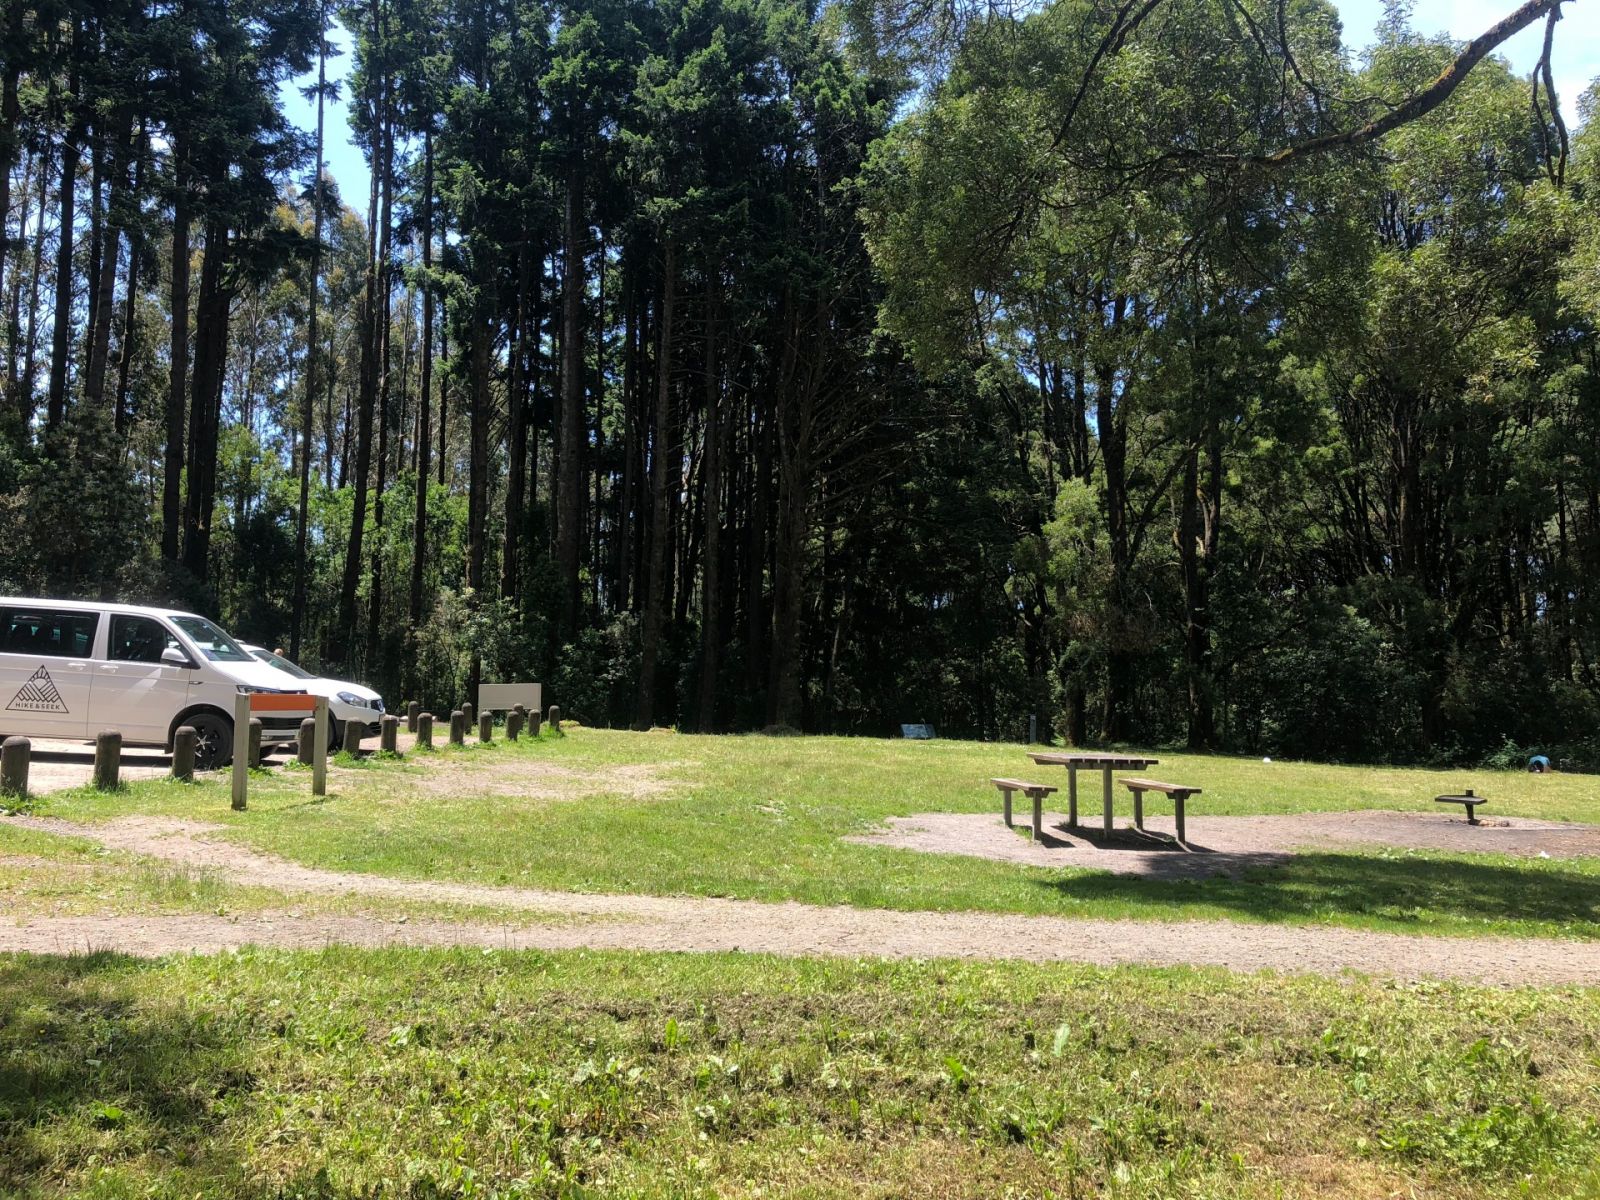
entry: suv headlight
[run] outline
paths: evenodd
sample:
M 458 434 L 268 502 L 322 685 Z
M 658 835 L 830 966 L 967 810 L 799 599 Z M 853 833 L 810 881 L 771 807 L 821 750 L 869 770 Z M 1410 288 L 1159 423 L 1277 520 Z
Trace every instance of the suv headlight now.
M 236 689 L 239 694 L 287 694 L 284 689 L 275 689 L 241 684 L 237 684 Z
M 358 707 L 368 707 L 367 701 L 359 696 L 347 691 L 342 691 L 337 694 L 337 699 L 344 703 Z

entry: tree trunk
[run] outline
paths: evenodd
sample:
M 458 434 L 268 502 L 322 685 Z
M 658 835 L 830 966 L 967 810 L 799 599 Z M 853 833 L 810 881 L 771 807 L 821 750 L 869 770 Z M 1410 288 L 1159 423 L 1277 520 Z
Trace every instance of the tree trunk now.
M 326 29 L 326 2 L 319 7 L 319 45 L 313 199 L 313 236 L 310 265 L 304 404 L 302 419 L 297 518 L 295 575 L 291 626 L 290 657 L 297 662 L 300 656 L 307 599 L 309 498 L 315 409 L 319 385 L 320 348 L 318 334 L 323 222 L 323 180 L 325 137 L 326 66 L 327 54 Z
M 1179 546 L 1185 593 L 1185 662 L 1188 686 L 1188 748 L 1198 752 L 1213 750 L 1216 739 L 1209 581 L 1214 564 L 1219 530 L 1222 459 L 1222 437 L 1214 421 L 1205 441 L 1205 479 L 1201 477 L 1200 447 L 1188 450 L 1180 507 Z
M 196 350 L 192 386 L 188 480 L 184 519 L 183 565 L 198 583 L 206 580 L 212 519 L 215 498 L 221 395 L 226 356 L 228 316 L 231 298 L 222 284 L 229 248 L 229 232 L 215 217 L 208 224 L 196 315 Z
M 84 400 L 95 407 L 104 404 L 105 381 L 110 352 L 110 339 L 117 267 L 119 262 L 123 212 L 128 202 L 127 150 L 132 134 L 132 110 L 125 110 L 113 135 L 109 172 L 110 182 L 96 291 L 95 316 L 90 325 L 90 349 L 83 392 Z
M 81 122 L 75 113 L 64 134 L 62 142 L 59 195 L 60 213 L 56 267 L 56 283 L 51 365 L 47 396 L 46 432 L 57 430 L 65 416 L 71 329 L 76 176 L 80 158 Z M 74 106 L 79 103 L 76 65 L 71 86 Z
M 657 388 L 650 459 L 651 502 L 646 596 L 642 620 L 642 656 L 635 724 L 638 729 L 649 729 L 654 724 L 657 664 L 667 591 L 669 521 L 669 468 L 672 395 L 671 390 L 675 288 L 675 243 L 668 233 L 663 248 L 662 306 L 658 333 Z
M 185 454 L 184 425 L 188 362 L 191 198 L 188 191 L 187 148 L 180 133 L 173 146 L 176 178 L 172 246 L 170 314 L 170 379 L 166 402 L 163 495 L 162 556 L 168 562 L 177 562 L 180 554 L 181 491 Z
M 16 164 L 19 147 L 20 101 L 21 53 L 14 52 L 8 55 L 0 77 L 0 279 L 5 279 L 5 260 L 14 241 L 8 237 L 11 196 L 11 175 Z M 20 52 L 23 36 L 23 17 L 27 6 L 20 2 L 9 5 L 5 43 Z M 25 175 L 23 199 L 26 208 L 26 179 Z M 19 234 L 27 227 L 24 222 L 19 225 Z
M 383 534 L 385 514 L 385 495 L 388 479 L 388 447 L 390 420 L 393 269 L 392 264 L 393 130 L 388 81 L 386 77 L 383 91 L 380 164 L 382 197 L 378 253 L 380 290 L 377 371 L 377 473 L 373 501 L 374 537 L 370 552 L 371 588 L 366 636 L 367 662 L 370 670 L 378 670 L 378 651 L 383 612 Z
M 373 417 L 376 399 L 379 345 L 378 261 L 376 244 L 368 247 L 364 297 L 360 320 L 362 337 L 355 422 L 356 438 L 353 506 L 341 587 L 337 624 L 331 635 L 330 651 L 335 660 L 349 666 L 357 632 L 357 601 L 363 561 L 363 549 L 372 453 Z M 368 230 L 377 229 L 381 169 L 373 172 L 369 191 Z
M 427 505 L 431 468 L 431 443 L 430 416 L 434 331 L 434 293 L 431 279 L 433 230 L 432 225 L 434 176 L 432 132 L 431 125 L 424 133 L 424 176 L 421 217 L 423 275 L 423 317 L 417 433 L 417 459 L 412 556 L 408 616 L 413 638 L 422 623 L 424 575 L 427 553 Z
M 1127 584 L 1130 567 L 1130 540 L 1127 522 L 1126 439 L 1125 413 L 1115 399 L 1114 369 L 1108 365 L 1101 367 L 1096 389 L 1097 399 L 1096 425 L 1100 438 L 1111 574 L 1108 590 L 1107 669 L 1101 727 L 1101 738 L 1108 742 L 1127 740 L 1127 703 L 1131 677 L 1131 659 L 1126 643 Z
M 477 603 L 485 583 L 488 470 L 488 435 L 492 401 L 491 383 L 494 331 L 492 308 L 494 271 L 487 245 L 479 244 L 473 248 L 478 293 L 470 333 L 471 343 L 468 348 L 470 388 L 467 577 L 466 582 Z
M 708 297 L 706 319 L 704 379 L 705 410 L 705 454 L 703 516 L 703 558 L 701 620 L 701 660 L 697 713 L 700 732 L 713 732 L 718 728 L 717 711 L 720 636 L 721 555 L 722 424 L 720 398 L 721 389 L 717 354 L 718 282 L 713 279 Z
M 23 396 L 21 386 L 23 353 L 22 334 L 22 281 L 24 274 L 20 262 L 13 266 L 9 276 L 10 288 L 6 302 L 7 316 L 6 412 L 0 415 L 0 422 L 13 436 L 19 449 L 28 439 L 28 423 L 31 416 L 31 397 Z M 19 232 L 28 229 L 33 177 L 37 165 L 43 175 L 42 156 L 30 153 L 24 161 L 21 192 L 22 210 L 18 224 Z M 9 212 L 0 213 L 0 247 L 5 244 L 4 222 Z M 25 239 L 19 238 L 12 241 L 20 247 Z
M 519 278 L 514 335 L 509 351 L 507 393 L 507 479 L 505 499 L 500 588 L 501 598 L 514 601 L 519 593 L 521 536 L 525 519 L 525 499 L 528 417 L 525 365 L 529 351 L 528 346 L 530 271 L 527 232 L 524 228 L 524 244 L 519 263 Z M 533 339 L 536 353 L 537 333 Z
M 144 239 L 140 226 L 136 223 L 130 232 L 128 266 L 125 290 L 124 312 L 118 348 L 118 374 L 115 404 L 115 429 L 120 434 L 126 434 L 131 416 L 129 408 L 131 372 L 134 352 L 137 345 L 137 303 L 139 278 L 144 252 Z M 136 148 L 133 180 L 133 197 L 135 202 L 143 193 L 146 156 Z M 141 122 L 139 145 L 144 143 L 145 130 Z
M 557 560 L 561 591 L 563 637 L 575 632 L 580 600 L 579 570 L 582 529 L 580 506 L 584 474 L 582 446 L 585 429 L 582 318 L 586 229 L 584 222 L 584 182 L 580 167 L 573 167 L 567 179 L 563 228 L 564 252 L 563 265 L 562 360 L 560 421 L 556 445 L 558 494 L 556 506 Z

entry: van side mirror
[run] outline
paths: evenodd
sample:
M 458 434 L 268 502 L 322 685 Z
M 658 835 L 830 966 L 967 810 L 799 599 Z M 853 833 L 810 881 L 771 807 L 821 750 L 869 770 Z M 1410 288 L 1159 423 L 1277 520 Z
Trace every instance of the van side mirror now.
M 182 650 L 169 646 L 162 651 L 161 660 L 163 664 L 192 669 L 195 665 Z

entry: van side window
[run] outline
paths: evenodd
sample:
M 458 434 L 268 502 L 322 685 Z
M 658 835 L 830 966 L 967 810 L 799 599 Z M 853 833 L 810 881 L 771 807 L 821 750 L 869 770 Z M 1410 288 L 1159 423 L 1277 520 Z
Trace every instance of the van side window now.
M 0 652 L 40 657 L 87 658 L 92 652 L 99 619 L 98 613 L 11 609 L 0 614 Z
M 163 651 L 169 647 L 180 648 L 177 639 L 159 622 L 151 618 L 127 615 L 112 615 L 108 657 L 112 660 L 151 663 L 161 663 Z

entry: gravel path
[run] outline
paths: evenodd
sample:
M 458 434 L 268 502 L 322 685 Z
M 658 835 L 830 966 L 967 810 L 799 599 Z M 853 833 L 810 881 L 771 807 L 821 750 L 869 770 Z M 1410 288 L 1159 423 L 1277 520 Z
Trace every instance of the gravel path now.
M 1600 984 L 1600 944 L 1539 939 L 1466 939 L 1395 935 L 1340 928 L 1235 923 L 1082 920 L 969 912 L 908 912 L 702 898 L 583 894 L 396 879 L 312 869 L 217 839 L 218 827 L 135 816 L 95 827 L 51 819 L 20 817 L 8 820 L 41 831 L 96 839 L 107 846 L 224 873 L 231 882 L 266 886 L 292 893 L 345 893 L 494 906 L 529 917 L 518 924 L 275 914 L 235 918 L 200 915 L 157 917 L 59 917 L 0 925 L 0 949 L 51 952 L 111 950 L 140 955 L 220 951 L 247 944 L 301 948 L 328 945 L 463 945 L 488 948 L 617 948 L 666 951 L 745 951 L 808 956 L 1020 959 L 1115 964 L 1198 965 L 1327 975 L 1349 970 L 1405 978 L 1440 977 L 1494 984 Z M 556 924 L 539 924 L 538 914 L 567 917 Z M 603 919 L 572 922 L 571 916 Z

